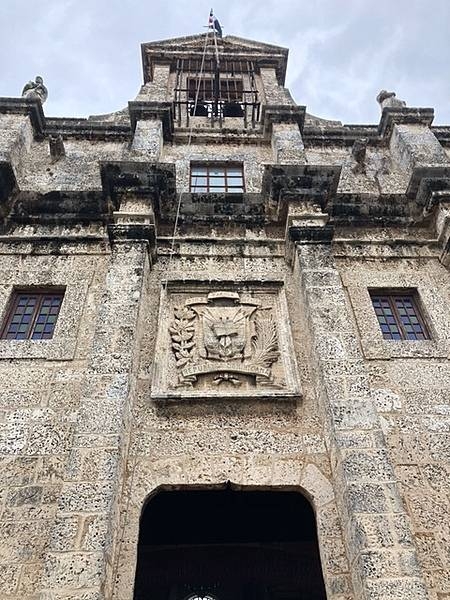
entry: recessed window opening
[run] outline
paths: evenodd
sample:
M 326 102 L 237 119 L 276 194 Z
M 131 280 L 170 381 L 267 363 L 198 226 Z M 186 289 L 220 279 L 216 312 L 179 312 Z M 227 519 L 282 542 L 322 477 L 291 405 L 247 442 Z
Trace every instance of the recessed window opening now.
M 315 520 L 312 508 L 304 496 L 296 492 L 267 491 L 203 490 L 161 491 L 150 500 L 144 509 L 141 520 L 134 594 L 134 600 L 286 600 L 326 600 L 326 595 L 320 562 Z
M 213 101 L 215 98 L 215 91 L 214 86 L 219 86 L 218 90 L 219 94 L 219 100 L 224 100 L 230 102 L 243 102 L 243 80 L 232 78 L 221 79 L 218 84 L 211 78 L 206 79 L 194 78 L 188 78 L 188 96 L 190 100 L 196 100 L 198 91 L 198 101 Z
M 243 164 L 237 164 L 221 165 L 215 164 L 197 164 L 191 166 L 191 170 L 190 189 L 192 193 L 240 193 L 244 192 Z
M 10 302 L 10 306 L 3 325 L 0 338 L 10 340 L 44 340 L 52 338 L 61 306 L 64 294 L 63 290 L 47 288 L 44 289 L 31 288 L 20 290 L 21 289 L 14 290 Z
M 390 291 L 370 290 L 370 294 L 373 307 L 379 323 L 383 338 L 389 340 L 425 340 L 430 338 L 426 325 L 418 305 L 417 293 L 408 291 Z

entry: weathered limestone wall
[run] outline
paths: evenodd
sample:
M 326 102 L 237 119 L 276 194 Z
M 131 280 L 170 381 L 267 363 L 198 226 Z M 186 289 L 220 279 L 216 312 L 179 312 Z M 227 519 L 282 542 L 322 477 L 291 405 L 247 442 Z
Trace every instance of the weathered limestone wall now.
M 429 598 L 417 561 L 408 519 L 402 504 L 401 492 L 397 484 L 395 473 L 387 451 L 381 424 L 372 399 L 366 364 L 359 348 L 357 332 L 331 248 L 328 244 L 298 245 L 298 271 L 299 289 L 307 311 L 309 329 L 313 339 L 313 359 L 316 364 L 316 387 L 326 416 L 324 423 L 331 456 L 332 476 L 338 509 L 341 518 L 356 598 L 379 600 L 387 598 Z
M 169 262 L 168 258 L 161 257 L 151 272 L 147 294 L 148 299 L 134 409 L 134 424 L 127 466 L 127 490 L 122 499 L 123 533 L 115 577 L 117 581 L 112 598 L 119 600 L 131 600 L 136 565 L 140 515 L 146 499 L 161 485 L 177 486 L 207 486 L 222 485 L 228 481 L 243 487 L 260 486 L 264 489 L 283 486 L 305 492 L 311 500 L 316 511 L 323 569 L 330 600 L 349 600 L 354 599 L 342 537 L 340 521 L 336 509 L 329 455 L 323 433 L 322 417 L 318 402 L 314 377 L 307 357 L 308 339 L 304 313 L 290 272 L 286 265 L 279 243 L 261 241 L 257 247 L 247 244 L 222 244 L 202 247 L 204 256 L 198 256 L 201 246 L 185 243 L 182 247 L 182 256 Z M 155 350 L 161 286 L 166 277 L 170 280 L 194 281 L 221 281 L 222 287 L 232 289 L 236 285 L 250 281 L 284 281 L 298 364 L 300 369 L 304 398 L 301 403 L 254 399 L 232 401 L 218 398 L 190 403 L 155 404 L 150 397 L 152 386 L 152 362 Z
M 36 248 L 3 246 L 0 304 L 3 317 L 13 286 L 64 286 L 65 294 L 54 337 L 49 341 L 0 341 L 3 428 L 0 432 L 1 488 L 0 527 L 1 531 L 0 558 L 0 597 L 17 600 L 33 599 L 52 600 L 111 597 L 103 583 L 113 569 L 114 549 L 117 543 L 118 502 L 121 492 L 124 458 L 127 454 L 131 411 L 129 404 L 133 397 L 135 354 L 141 330 L 139 325 L 140 293 L 148 268 L 147 245 L 139 241 L 131 243 L 117 240 L 110 253 L 108 244 L 93 246 L 80 243 L 63 255 L 51 255 L 49 247 Z
M 265 164 L 269 164 L 273 160 L 270 148 L 263 146 L 259 147 L 229 143 L 221 145 L 219 154 L 215 144 L 199 144 L 193 143 L 189 146 L 184 144 L 164 146 L 160 161 L 176 164 L 177 190 L 181 192 L 187 192 L 190 188 L 190 163 L 206 161 L 229 161 L 242 162 L 244 166 L 245 187 L 247 192 L 261 192 L 262 178 Z
M 9 114 L 15 103 L 0 102 L 0 185 L 14 173 L 19 191 L 6 189 L 0 244 L 0 319 L 4 316 L 13 286 L 63 286 L 67 289 L 53 340 L 42 342 L 0 341 L 1 419 L 0 456 L 0 597 L 10 600 L 132 600 L 140 514 L 147 498 L 161 486 L 219 486 L 231 480 L 236 486 L 296 489 L 310 498 L 316 514 L 323 571 L 329 600 L 450 600 L 449 460 L 450 396 L 449 164 L 448 129 L 431 130 L 431 109 L 384 110 L 379 127 L 327 125 L 313 117 L 303 129 L 303 113 L 277 79 L 284 71 L 281 59 L 275 69 L 272 49 L 265 57 L 256 80 L 265 109 L 257 126 L 244 131 L 241 119 L 227 119 L 224 131 L 206 121 L 191 120 L 193 131 L 172 124 L 170 110 L 175 77 L 168 64 L 157 64 L 134 102 L 135 130 L 126 112 L 100 121 L 53 120 L 48 127 L 63 130 L 65 155 L 53 160 L 39 115 Z M 220 383 L 224 395 L 165 404 L 154 400 L 158 329 L 165 325 L 160 303 L 162 287 L 167 282 L 187 287 L 250 291 L 275 283 L 287 301 L 287 312 L 277 325 L 285 334 L 283 352 L 292 352 L 300 385 L 287 399 L 263 392 L 238 399 L 227 397 L 227 382 Z M 279 195 L 251 207 L 266 210 L 255 222 L 190 214 L 180 227 L 170 260 L 170 198 L 152 189 L 136 189 L 157 162 L 175 166 L 177 192 L 188 192 L 190 162 L 243 162 L 246 193 Z M 417 289 L 432 339 L 420 342 L 383 341 L 368 293 L 369 287 Z M 101 162 L 120 162 L 112 188 L 101 179 Z M 278 174 L 264 187 L 267 165 Z M 327 190 L 332 173 L 340 177 L 335 190 Z M 50 192 L 46 214 L 39 197 Z
M 411 248 L 407 252 L 399 248 L 388 258 L 379 258 L 375 249 L 368 247 L 365 254 L 373 255 L 370 261 L 348 256 L 339 260 L 340 270 L 356 319 L 363 353 L 368 366 L 373 398 L 396 476 L 399 482 L 403 505 L 409 520 L 419 561 L 424 571 L 432 598 L 446 598 L 450 592 L 449 581 L 449 506 L 448 502 L 450 463 L 449 426 L 450 371 L 449 366 L 450 344 L 450 312 L 448 302 L 450 287 L 448 272 L 439 261 L 433 248 Z M 431 340 L 418 343 L 403 341 L 397 343 L 383 340 L 375 317 L 371 309 L 367 287 L 417 289 L 426 323 L 430 329 Z
M 82 249 L 82 243 L 72 255 L 58 256 L 49 254 L 49 248 L 41 248 L 42 255 L 30 253 L 30 246 L 14 247 L 2 246 L 0 259 L 2 280 L 0 300 L 2 318 L 13 286 L 46 285 L 66 286 L 66 293 L 53 339 L 47 342 L 22 342 L 0 341 L 0 352 L 2 427 L 0 431 L 1 533 L 0 598 L 36 598 L 44 568 L 44 559 L 49 547 L 67 543 L 56 531 L 57 515 L 61 508 L 63 481 L 68 478 L 70 454 L 73 448 L 75 432 L 80 413 L 81 394 L 87 360 L 93 341 L 94 331 L 92 326 L 103 292 L 107 255 L 104 248 Z M 88 532 L 83 530 L 81 517 L 78 545 L 85 545 Z

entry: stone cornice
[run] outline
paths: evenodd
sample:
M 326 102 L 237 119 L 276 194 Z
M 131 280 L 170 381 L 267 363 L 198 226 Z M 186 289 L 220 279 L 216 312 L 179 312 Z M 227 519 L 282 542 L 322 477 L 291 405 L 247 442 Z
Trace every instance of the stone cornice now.
M 417 108 L 403 107 L 397 108 L 391 107 L 387 107 L 383 109 L 378 129 L 378 133 L 382 138 L 389 139 L 393 129 L 394 125 L 410 124 L 415 124 L 424 125 L 430 127 L 434 119 L 434 108 Z
M 37 99 L 25 98 L 16 98 L 0 97 L 0 114 L 6 114 L 29 115 L 35 138 L 40 139 L 44 136 L 45 124 L 45 117 L 43 111 L 41 102 Z
M 226 36 L 217 40 L 221 60 L 252 61 L 257 72 L 261 68 L 275 68 L 279 85 L 284 85 L 288 54 L 288 49 L 270 44 L 266 44 L 233 36 Z M 174 69 L 178 59 L 196 59 L 201 60 L 204 52 L 205 34 L 168 39 L 155 42 L 143 43 L 141 47 L 144 83 L 152 80 L 155 64 L 171 65 Z M 211 35 L 210 40 L 212 45 L 213 40 Z
M 128 103 L 131 123 L 131 131 L 134 133 L 136 126 L 136 122 L 139 120 L 161 120 L 162 122 L 164 140 L 171 141 L 172 139 L 174 129 L 173 116 L 173 104 L 170 102 L 159 102 L 133 101 Z
M 141 102 L 133 101 L 129 103 L 130 121 L 98 120 L 91 118 L 79 118 L 45 117 L 41 103 L 37 100 L 21 98 L 0 98 L 0 114 L 8 114 L 29 115 L 36 140 L 51 135 L 62 135 L 63 139 L 71 138 L 95 141 L 131 141 L 137 119 L 162 119 L 165 140 L 171 140 L 173 133 L 173 111 L 171 102 Z M 355 140 L 363 137 L 368 139 L 370 145 L 382 144 L 392 129 L 394 123 L 420 123 L 430 126 L 433 119 L 433 108 L 414 108 L 384 109 L 379 125 L 347 125 L 327 127 L 316 127 L 305 124 L 305 106 L 262 106 L 261 130 L 253 132 L 224 131 L 222 135 L 227 136 L 234 141 L 237 134 L 246 135 L 250 144 L 263 135 L 263 124 L 266 130 L 274 122 L 294 122 L 298 123 L 306 147 L 313 146 L 330 147 L 334 146 L 343 147 L 351 146 Z M 444 147 L 450 146 L 450 126 L 439 125 L 431 127 L 434 134 Z M 207 141 L 209 132 L 203 131 L 194 135 L 199 135 Z M 215 131 L 210 139 L 214 143 L 220 133 Z M 184 132 L 180 131 L 176 136 L 182 140 Z
M 262 105 L 261 119 L 263 127 L 263 132 L 266 136 L 270 134 L 272 123 L 292 123 L 297 124 L 301 132 L 303 131 L 306 109 L 304 106 L 278 105 Z
M 96 121 L 89 119 L 79 119 L 47 118 L 45 125 L 45 135 L 61 135 L 64 139 L 71 138 L 93 141 L 130 141 L 132 135 L 131 126 L 127 124 L 122 124 L 111 122 L 106 122 Z
M 340 177 L 341 167 L 333 165 L 280 165 L 276 164 L 267 166 L 263 178 L 263 187 L 267 192 L 273 201 L 303 199 L 316 200 L 323 208 L 336 193 Z

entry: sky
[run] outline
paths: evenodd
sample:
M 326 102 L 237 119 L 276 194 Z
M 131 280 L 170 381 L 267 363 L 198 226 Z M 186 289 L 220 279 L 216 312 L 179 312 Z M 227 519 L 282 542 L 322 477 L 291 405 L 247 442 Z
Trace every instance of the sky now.
M 450 0 L 217 0 L 213 7 L 226 35 L 234 35 L 290 48 L 286 84 L 298 104 L 306 105 L 308 112 L 317 116 L 349 123 L 377 123 L 381 112 L 375 98 L 380 89 L 392 90 L 410 106 L 435 108 L 435 124 L 450 124 Z M 79 117 L 112 112 L 126 106 L 128 101 L 134 99 L 142 82 L 140 43 L 205 32 L 211 5 L 199 0 L 0 0 L 0 96 L 20 96 L 24 83 L 42 74 L 50 95 L 44 107 L 45 116 Z

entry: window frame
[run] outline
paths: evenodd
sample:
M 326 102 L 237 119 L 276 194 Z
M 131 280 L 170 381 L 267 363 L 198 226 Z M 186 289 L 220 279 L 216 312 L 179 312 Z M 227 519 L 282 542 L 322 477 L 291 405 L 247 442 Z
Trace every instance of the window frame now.
M 432 339 L 431 330 L 424 317 L 424 312 L 421 306 L 420 299 L 417 289 L 405 288 L 404 289 L 368 288 L 369 295 L 374 313 L 377 320 L 379 330 L 384 340 L 389 342 L 392 341 L 397 342 L 406 341 L 411 342 L 422 341 L 428 341 Z M 397 305 L 395 298 L 401 298 L 408 299 L 412 306 L 414 312 L 414 316 L 417 320 L 421 328 L 419 335 L 423 335 L 423 337 L 416 337 L 418 332 L 414 332 L 415 337 L 410 337 L 410 333 L 406 329 Z M 374 303 L 374 299 L 378 299 L 387 301 L 399 333 L 401 337 L 398 338 L 392 337 L 392 331 L 386 332 L 389 336 L 388 338 L 384 333 L 379 317 L 385 315 L 378 315 Z
M 3 319 L 0 331 L 0 340 L 9 342 L 42 341 L 48 341 L 53 340 L 65 295 L 65 287 L 57 286 L 40 286 L 38 287 L 13 287 Z M 38 296 L 38 300 L 34 308 L 28 329 L 24 338 L 8 337 L 8 331 L 11 325 L 20 301 L 21 296 L 32 295 Z M 50 337 L 44 337 L 34 338 L 36 324 L 41 312 L 42 306 L 46 296 L 60 296 L 61 300 L 59 304 L 54 325 Z
M 190 193 L 199 194 L 219 193 L 232 194 L 241 194 L 245 193 L 244 163 L 206 163 L 191 163 L 190 168 Z M 197 168 L 206 169 L 206 174 L 197 176 L 205 179 L 207 184 L 203 185 L 194 184 L 194 170 Z M 218 179 L 224 180 L 224 185 L 211 186 L 211 180 Z M 223 174 L 218 176 L 211 176 L 210 171 L 215 170 L 223 170 Z M 227 174 L 232 170 L 239 170 L 241 175 L 235 176 Z M 238 181 L 242 184 L 233 186 L 228 183 L 234 180 Z M 197 191 L 196 188 L 201 188 L 202 191 Z

